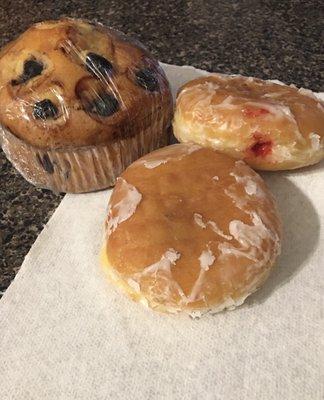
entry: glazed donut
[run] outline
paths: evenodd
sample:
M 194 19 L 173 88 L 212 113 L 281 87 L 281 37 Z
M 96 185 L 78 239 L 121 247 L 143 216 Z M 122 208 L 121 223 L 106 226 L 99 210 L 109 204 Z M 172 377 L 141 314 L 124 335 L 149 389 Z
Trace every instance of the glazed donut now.
M 239 76 L 229 76 L 218 74 L 214 74 L 209 76 L 196 79 L 184 85 L 180 90 L 178 94 L 173 126 L 174 134 L 180 142 L 193 142 L 216 149 L 237 159 L 242 159 L 254 168 L 262 170 L 278 170 L 293 169 L 317 163 L 324 158 L 324 105 L 311 91 L 274 83 L 258 79 Z
M 242 161 L 237 161 L 216 151 L 193 144 L 176 144 L 153 152 L 132 164 L 118 179 L 109 202 L 105 241 L 102 252 L 103 265 L 110 279 L 130 297 L 157 311 L 172 313 L 183 312 L 196 316 L 209 310 L 216 312 L 239 305 L 266 280 L 280 251 L 281 225 L 274 200 L 261 177 Z

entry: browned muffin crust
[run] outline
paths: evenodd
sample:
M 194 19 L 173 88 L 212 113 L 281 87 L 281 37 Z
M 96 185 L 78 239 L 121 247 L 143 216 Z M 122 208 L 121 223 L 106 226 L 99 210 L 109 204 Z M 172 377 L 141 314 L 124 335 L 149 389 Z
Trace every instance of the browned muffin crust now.
M 80 20 L 65 19 L 58 21 L 49 21 L 35 24 L 15 40 L 7 45 L 0 53 L 0 123 L 7 128 L 16 136 L 31 145 L 41 148 L 64 148 L 107 144 L 120 139 L 130 137 L 152 125 L 158 113 L 167 109 L 171 117 L 172 103 L 168 82 L 158 63 L 140 43 L 130 40 L 121 33 L 97 24 L 96 25 Z

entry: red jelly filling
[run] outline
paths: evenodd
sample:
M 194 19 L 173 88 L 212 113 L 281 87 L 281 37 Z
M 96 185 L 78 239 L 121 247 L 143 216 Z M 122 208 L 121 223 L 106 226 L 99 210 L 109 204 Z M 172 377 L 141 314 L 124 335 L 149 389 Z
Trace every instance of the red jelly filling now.
M 259 156 L 264 157 L 271 153 L 272 147 L 272 141 L 260 140 L 253 144 L 250 149 L 253 152 L 255 156 Z
M 244 116 L 251 118 L 253 118 L 268 114 L 269 113 L 270 113 L 269 111 L 263 108 L 257 108 L 245 107 L 242 111 Z

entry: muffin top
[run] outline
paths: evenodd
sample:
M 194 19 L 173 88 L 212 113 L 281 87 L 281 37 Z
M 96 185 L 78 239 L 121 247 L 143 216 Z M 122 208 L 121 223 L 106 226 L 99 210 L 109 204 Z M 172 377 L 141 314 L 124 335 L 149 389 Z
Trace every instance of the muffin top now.
M 159 64 L 141 44 L 128 38 L 124 34 L 97 24 L 92 24 L 81 20 L 63 19 L 59 21 L 49 21 L 36 24 L 31 27 L 23 34 L 3 48 L 0 54 L 0 123 L 21 139 L 34 146 L 42 148 L 53 148 L 100 145 L 135 135 L 158 120 L 161 109 L 167 108 L 171 118 L 172 100 L 167 79 Z

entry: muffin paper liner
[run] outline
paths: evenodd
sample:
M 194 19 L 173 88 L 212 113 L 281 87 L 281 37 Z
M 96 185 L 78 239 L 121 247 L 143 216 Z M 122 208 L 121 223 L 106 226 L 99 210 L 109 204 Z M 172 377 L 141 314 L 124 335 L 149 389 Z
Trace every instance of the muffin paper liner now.
M 117 178 L 128 165 L 145 154 L 168 144 L 171 130 L 169 112 L 166 112 L 150 126 L 131 137 L 124 138 L 106 145 L 70 148 L 66 149 L 43 149 L 33 146 L 18 138 L 5 127 L 1 125 L 0 138 L 2 148 L 7 157 L 24 178 L 32 184 L 38 187 L 49 189 L 55 192 L 81 193 L 104 189 L 114 185 Z

